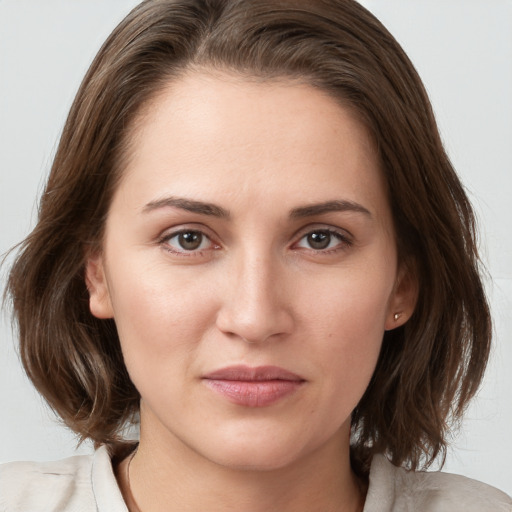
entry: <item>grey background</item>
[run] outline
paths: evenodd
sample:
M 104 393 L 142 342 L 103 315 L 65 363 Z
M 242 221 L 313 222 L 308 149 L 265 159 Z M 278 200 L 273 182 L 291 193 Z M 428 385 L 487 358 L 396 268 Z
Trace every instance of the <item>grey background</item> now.
M 363 4 L 379 17 L 400 42 L 415 64 L 429 91 L 447 149 L 465 184 L 479 216 L 482 254 L 489 271 L 488 287 L 495 323 L 495 345 L 490 366 L 480 393 L 468 411 L 460 432 L 454 438 L 445 469 L 485 481 L 512 494 L 512 472 L 509 468 L 512 448 L 512 205 L 512 0 L 364 0 Z M 0 254 L 27 235 L 35 220 L 36 198 L 42 189 L 67 112 L 82 77 L 98 48 L 116 24 L 138 1 L 132 0 L 4 0 L 0 2 Z M 0 462 L 25 459 L 36 460 L 56 459 L 75 453 L 76 441 L 44 405 L 23 374 L 18 361 L 8 318 L 4 313 L 0 321 Z M 85 454 L 93 449 L 85 443 L 76 452 Z M 4 283 L 6 269 L 4 265 L 1 278 Z

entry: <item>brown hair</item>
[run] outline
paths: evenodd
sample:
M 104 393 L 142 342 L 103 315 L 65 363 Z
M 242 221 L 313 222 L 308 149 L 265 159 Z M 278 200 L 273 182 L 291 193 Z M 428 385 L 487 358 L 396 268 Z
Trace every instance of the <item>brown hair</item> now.
M 110 201 L 119 176 L 136 114 L 166 83 L 190 68 L 217 68 L 263 79 L 297 77 L 351 106 L 372 134 L 388 185 L 401 263 L 412 269 L 418 281 L 419 295 L 415 312 L 404 326 L 385 333 L 378 365 L 367 390 L 353 414 L 353 460 L 364 470 L 375 453 L 386 453 L 395 464 L 415 468 L 444 454 L 449 421 L 458 419 L 480 383 L 488 356 L 491 330 L 488 308 L 479 273 L 472 208 L 443 148 L 427 95 L 413 66 L 396 41 L 372 14 L 352 0 L 146 0 L 133 10 L 112 33 L 99 52 L 82 83 L 68 117 L 39 210 L 39 222 L 23 243 L 7 282 L 18 324 L 22 362 L 36 387 L 72 430 L 98 444 L 118 441 L 122 426 L 138 412 L 139 396 L 125 369 L 114 320 L 98 320 L 90 314 L 84 276 L 85 257 L 92 248 L 99 248 Z

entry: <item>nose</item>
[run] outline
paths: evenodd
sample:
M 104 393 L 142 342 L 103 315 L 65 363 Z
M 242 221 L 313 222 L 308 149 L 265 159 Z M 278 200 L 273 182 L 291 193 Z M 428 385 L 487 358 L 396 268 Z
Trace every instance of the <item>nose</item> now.
M 289 293 L 285 271 L 275 262 L 271 258 L 253 257 L 246 258 L 242 257 L 234 264 L 228 280 L 228 286 L 223 288 L 225 293 L 217 317 L 217 328 L 226 335 L 239 338 L 250 343 L 264 342 L 272 339 L 276 340 L 290 333 L 293 329 L 292 298 Z

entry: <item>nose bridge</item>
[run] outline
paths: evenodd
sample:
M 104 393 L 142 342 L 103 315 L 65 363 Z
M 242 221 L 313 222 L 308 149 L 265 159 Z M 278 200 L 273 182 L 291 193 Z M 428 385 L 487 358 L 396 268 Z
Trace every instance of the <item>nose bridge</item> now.
M 260 256 L 247 256 L 241 261 L 238 278 L 239 282 L 242 286 L 237 289 L 240 294 L 238 298 L 238 303 L 243 304 L 256 312 L 260 310 L 271 309 L 272 304 L 276 303 L 278 281 L 274 267 L 275 264 L 268 255 Z
M 291 316 L 285 295 L 283 269 L 278 258 L 274 257 L 270 250 L 260 251 L 247 249 L 242 249 L 232 263 L 232 273 L 228 292 L 219 315 L 219 327 L 222 331 L 239 337 L 250 342 L 264 341 L 273 336 L 288 333 L 292 326 Z

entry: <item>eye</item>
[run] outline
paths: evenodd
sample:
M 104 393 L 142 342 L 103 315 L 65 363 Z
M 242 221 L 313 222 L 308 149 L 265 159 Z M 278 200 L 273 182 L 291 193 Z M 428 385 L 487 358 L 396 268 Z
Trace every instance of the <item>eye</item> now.
M 203 232 L 196 230 L 184 230 L 165 237 L 162 241 L 171 252 L 183 253 L 190 252 L 196 252 L 213 248 L 214 246 L 211 240 Z
M 340 249 L 345 246 L 345 247 L 350 246 L 351 243 L 347 237 L 335 231 L 326 229 L 317 229 L 306 234 L 301 238 L 297 244 L 297 247 L 307 249 L 311 249 L 317 251 L 326 251 Z

